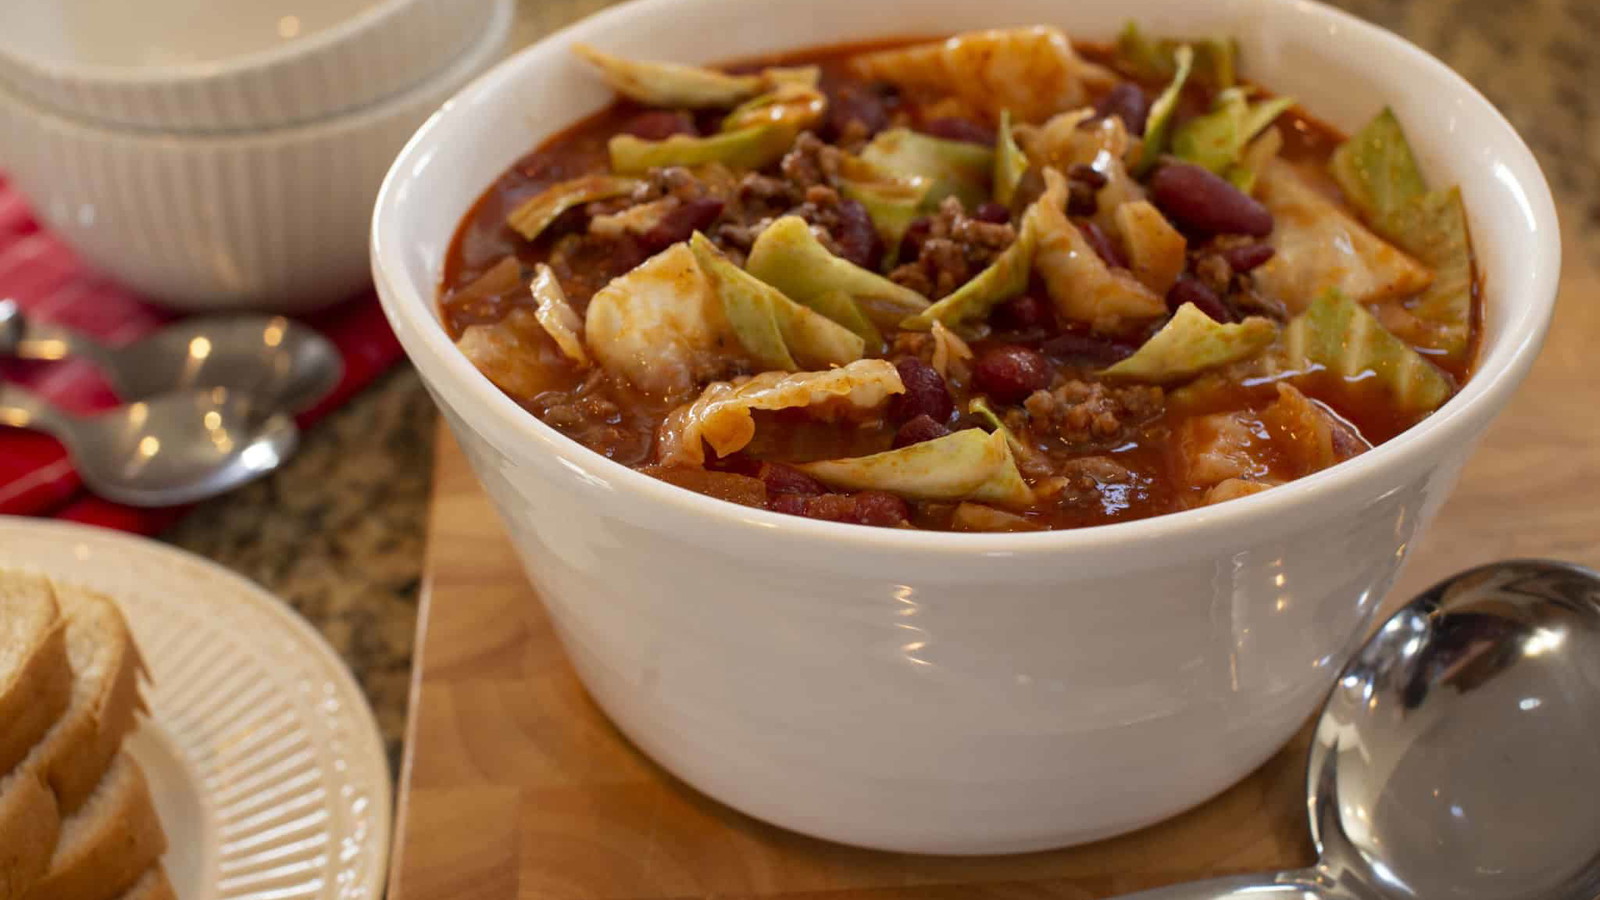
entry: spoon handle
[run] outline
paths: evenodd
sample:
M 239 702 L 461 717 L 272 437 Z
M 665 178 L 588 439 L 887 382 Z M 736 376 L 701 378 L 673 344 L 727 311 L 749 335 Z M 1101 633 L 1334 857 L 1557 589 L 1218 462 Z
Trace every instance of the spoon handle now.
M 14 300 L 0 298 L 0 355 L 29 360 L 59 360 L 73 355 L 86 358 L 103 365 L 107 360 L 106 348 L 96 342 L 66 328 L 28 319 Z
M 0 426 L 7 426 L 40 430 L 59 436 L 68 425 L 65 416 L 53 406 L 35 394 L 15 384 L 0 382 Z
M 1173 885 L 1119 897 L 1115 900 L 1246 900 L 1330 900 L 1337 895 L 1327 893 L 1314 880 L 1302 877 L 1302 873 L 1284 873 L 1279 875 L 1255 874 L 1223 877 Z

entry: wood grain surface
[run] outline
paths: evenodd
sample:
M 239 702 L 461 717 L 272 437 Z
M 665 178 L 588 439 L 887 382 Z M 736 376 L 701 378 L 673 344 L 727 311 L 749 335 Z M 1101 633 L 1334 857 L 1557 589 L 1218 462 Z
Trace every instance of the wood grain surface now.
M 829 900 L 1008 900 L 1099 897 L 1207 875 L 1304 865 L 1312 856 L 1302 817 L 1305 734 L 1248 779 L 1197 810 L 1135 834 L 1075 849 L 1001 858 L 930 858 L 862 851 L 805 838 L 764 825 L 705 798 L 653 765 L 614 730 L 583 693 L 485 498 L 452 440 L 441 435 L 390 896 L 396 900 L 645 900 L 759 897 Z M 1487 436 L 1433 529 L 1416 549 L 1391 605 L 1461 567 L 1509 556 L 1549 556 L 1600 566 L 1600 519 L 1594 490 L 1600 483 L 1600 381 L 1592 361 L 1600 327 L 1600 276 L 1579 252 L 1571 252 L 1552 336 L 1526 385 Z

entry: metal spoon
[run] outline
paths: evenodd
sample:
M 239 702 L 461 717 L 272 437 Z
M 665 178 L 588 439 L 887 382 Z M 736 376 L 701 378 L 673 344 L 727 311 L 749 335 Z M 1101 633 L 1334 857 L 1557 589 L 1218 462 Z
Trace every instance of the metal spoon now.
M 62 327 L 28 320 L 13 300 L 0 300 L 0 355 L 41 361 L 81 355 L 97 364 L 122 400 L 135 400 L 180 390 L 221 387 L 249 395 L 265 408 L 300 412 L 314 405 L 337 386 L 343 371 L 342 361 L 336 348 L 317 331 L 282 317 L 250 315 L 202 316 L 179 321 L 143 339 L 118 346 L 107 346 Z
M 293 420 L 283 412 L 264 414 L 248 397 L 220 388 L 169 393 L 88 416 L 67 415 L 21 387 L 0 382 L 0 425 L 40 429 L 62 441 L 83 481 L 93 492 L 110 500 L 137 506 L 166 506 L 193 502 L 221 494 L 272 471 L 293 452 L 299 436 Z
M 1600 895 L 1600 575 L 1577 566 L 1541 561 L 1510 561 L 1483 566 L 1448 579 L 1416 598 L 1387 622 L 1342 673 L 1317 726 L 1308 771 L 1308 813 L 1321 860 L 1309 869 L 1278 874 L 1221 878 L 1129 895 L 1125 900 L 1388 900 L 1592 900 Z

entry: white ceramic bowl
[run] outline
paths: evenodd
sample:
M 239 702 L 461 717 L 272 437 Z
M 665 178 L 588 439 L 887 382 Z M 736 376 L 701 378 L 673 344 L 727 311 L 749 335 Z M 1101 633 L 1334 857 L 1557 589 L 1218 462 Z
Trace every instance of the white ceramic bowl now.
M 448 67 L 481 35 L 492 13 L 492 0 L 223 0 L 8 0 L 4 27 L 0 27 L 0 80 L 36 103 L 73 116 L 108 125 L 143 129 L 205 132 L 268 129 L 325 118 L 402 93 Z
M 374 196 L 394 155 L 421 122 L 500 55 L 511 24 L 513 0 L 494 0 L 495 17 L 474 45 L 434 78 L 374 107 L 304 126 L 217 136 L 161 135 L 99 127 L 61 117 L 0 89 L 0 164 L 52 228 L 90 262 L 154 301 L 183 310 L 269 309 L 286 312 L 306 311 L 346 298 L 369 282 L 366 242 Z
M 543 40 L 477 81 L 414 137 L 387 178 L 374 218 L 373 269 L 388 316 L 495 503 L 587 688 L 623 731 L 670 771 L 731 806 L 792 829 L 853 844 L 921 852 L 994 853 L 1077 843 L 1150 824 L 1212 796 L 1265 760 L 1313 714 L 1422 528 L 1443 501 L 1475 441 L 1527 372 L 1551 318 L 1559 261 L 1557 223 L 1548 189 L 1531 154 L 1496 110 L 1448 68 L 1395 36 L 1308 0 L 1082 0 L 930 0 L 917 4 L 847 0 L 638 0 Z M 1358 459 L 1247 499 L 1142 521 L 1054 533 L 983 535 L 874 529 L 790 517 L 711 500 L 623 468 L 563 437 L 500 393 L 457 352 L 439 324 L 435 299 L 443 255 L 461 216 L 501 170 L 546 137 L 606 101 L 608 92 L 566 49 L 581 40 L 624 55 L 700 61 L 863 38 L 1048 21 L 1084 38 L 1109 38 L 1130 16 L 1160 33 L 1238 34 L 1246 72 L 1347 130 L 1392 103 L 1435 181 L 1462 184 L 1488 292 L 1486 335 L 1477 377 L 1428 421 Z

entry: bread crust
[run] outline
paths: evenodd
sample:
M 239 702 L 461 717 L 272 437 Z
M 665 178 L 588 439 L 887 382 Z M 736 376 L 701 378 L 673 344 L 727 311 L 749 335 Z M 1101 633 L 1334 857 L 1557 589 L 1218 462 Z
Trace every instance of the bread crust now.
M 65 641 L 65 623 L 49 580 L 40 577 L 0 571 L 0 623 L 25 633 L 8 635 L 8 629 L 0 627 L 0 638 L 14 641 L 17 664 L 12 671 L 0 671 L 0 746 L 0 778 L 14 770 L 58 720 L 71 700 L 72 673 Z
M 144 708 L 138 687 L 143 666 L 124 618 L 114 602 L 100 594 L 61 585 L 56 591 L 66 623 L 66 640 L 75 668 L 91 670 L 95 683 L 84 685 L 91 672 L 75 671 L 80 688 L 55 728 L 44 738 L 45 777 L 56 794 L 63 817 L 75 813 L 95 790 L 135 724 L 137 713 Z
M 48 872 L 59 836 L 60 818 L 54 795 L 35 768 L 27 764 L 8 778 L 0 779 L 0 900 L 20 900 L 27 895 L 29 887 Z
M 167 845 L 144 774 L 132 758 L 123 753 L 114 762 L 102 787 L 111 791 L 105 796 L 95 795 L 78 815 L 80 820 L 63 822 L 61 838 L 47 872 L 23 896 L 25 900 L 113 900 L 135 885 L 148 869 L 157 864 Z

